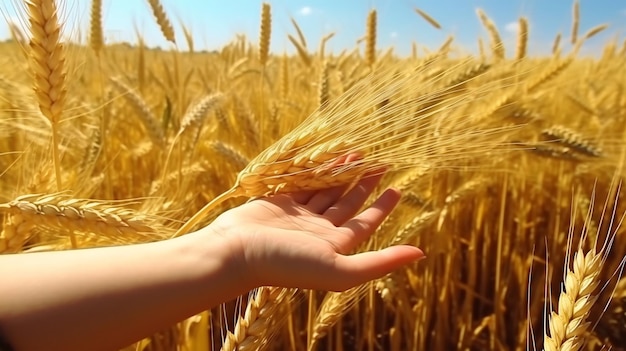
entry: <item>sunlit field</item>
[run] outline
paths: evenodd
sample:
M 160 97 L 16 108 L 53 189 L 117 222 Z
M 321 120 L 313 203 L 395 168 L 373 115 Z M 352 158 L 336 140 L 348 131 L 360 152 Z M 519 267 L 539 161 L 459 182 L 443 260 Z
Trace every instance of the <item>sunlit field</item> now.
M 373 8 L 362 22 L 362 40 L 338 53 L 325 48 L 335 33 L 329 32 L 318 43 L 308 42 L 294 19 L 289 38 L 272 36 L 272 8 L 268 3 L 258 9 L 259 35 L 253 38 L 233 34 L 231 42 L 218 50 L 198 50 L 191 31 L 182 26 L 184 43 L 161 49 L 149 48 L 138 30 L 138 45 L 104 42 L 100 0 L 92 0 L 90 27 L 80 28 L 84 44 L 69 42 L 59 34 L 65 24 L 52 15 L 64 0 L 31 0 L 19 23 L 10 23 L 12 38 L 0 44 L 0 255 L 161 241 L 195 230 L 228 209 L 256 197 L 349 184 L 374 169 L 388 169 L 378 192 L 392 186 L 403 192 L 401 203 L 359 252 L 408 243 L 422 248 L 428 258 L 375 281 L 341 293 L 264 287 L 242 298 L 194 316 L 129 346 L 123 350 L 367 350 L 626 350 L 626 280 L 620 277 L 626 250 L 626 235 L 620 224 L 625 211 L 622 184 L 626 171 L 626 43 L 619 37 L 604 44 L 602 52 L 582 57 L 581 52 L 606 25 L 578 29 L 578 3 L 572 3 L 572 33 L 555 36 L 551 55 L 531 56 L 529 20 L 521 16 L 515 50 L 506 50 L 496 26 L 484 10 L 473 14 L 486 30 L 475 55 L 459 49 L 452 36 L 437 47 L 422 47 L 418 41 L 407 56 L 377 45 L 377 10 Z M 154 21 L 167 41 L 175 42 L 171 16 L 153 0 Z M 327 165 L 353 151 L 363 156 L 330 173 Z M 433 31 L 446 30 L 430 14 L 417 9 L 414 20 L 430 24 Z M 294 54 L 270 51 L 271 40 L 287 41 Z

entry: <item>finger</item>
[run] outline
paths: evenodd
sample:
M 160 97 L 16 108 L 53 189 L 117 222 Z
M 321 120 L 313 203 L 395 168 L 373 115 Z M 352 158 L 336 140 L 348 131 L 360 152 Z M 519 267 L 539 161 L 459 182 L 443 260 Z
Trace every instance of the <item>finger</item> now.
M 294 201 L 302 205 L 306 205 L 310 200 L 318 191 L 316 190 L 309 190 L 307 191 L 302 191 L 288 194 Z
M 337 273 L 332 275 L 334 279 L 328 282 L 333 286 L 328 286 L 326 290 L 341 291 L 381 277 L 409 263 L 425 258 L 424 253 L 418 248 L 407 245 L 399 245 L 380 250 L 361 253 L 349 256 L 338 256 L 335 261 L 335 268 Z
M 329 207 L 336 203 L 339 198 L 346 192 L 347 186 L 340 186 L 323 190 L 318 192 L 311 197 L 306 205 L 307 208 L 312 212 L 318 214 L 322 214 L 329 209 Z
M 336 243 L 341 247 L 343 252 L 348 252 L 368 238 L 391 212 L 399 202 L 400 198 L 400 192 L 395 189 L 387 189 L 372 205 L 355 217 L 347 221 L 343 226 L 351 231 L 351 235 L 344 237 L 346 241 Z M 338 241 L 342 237 L 337 237 Z
M 369 196 L 376 187 L 382 178 L 382 174 L 379 174 L 371 176 L 366 176 L 362 179 L 338 201 L 324 212 L 323 215 L 329 219 L 334 225 L 339 226 L 343 224 L 357 213 L 363 205 Z

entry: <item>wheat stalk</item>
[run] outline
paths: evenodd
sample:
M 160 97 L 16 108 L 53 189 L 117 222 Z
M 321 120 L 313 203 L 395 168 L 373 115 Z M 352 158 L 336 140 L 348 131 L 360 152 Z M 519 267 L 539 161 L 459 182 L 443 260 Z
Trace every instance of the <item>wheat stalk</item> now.
M 568 128 L 561 125 L 555 125 L 543 130 L 542 134 L 550 139 L 550 140 L 562 143 L 571 148 L 588 156 L 599 157 L 603 156 L 602 150 L 598 147 L 593 145 L 582 135 Z
M 151 139 L 155 145 L 162 146 L 165 144 L 165 137 L 162 129 L 158 124 L 156 119 L 143 99 L 128 86 L 118 78 L 111 78 L 110 80 L 115 88 L 123 94 L 125 98 L 129 101 L 138 114 L 138 115 L 146 128 Z
M 218 92 L 218 93 L 209 94 L 202 98 L 197 103 L 187 110 L 181 121 L 181 124 L 177 135 L 180 135 L 190 128 L 200 125 L 204 121 L 204 117 L 211 111 L 217 107 L 222 102 L 224 98 L 223 94 Z
M 527 48 L 528 42 L 528 20 L 524 17 L 519 18 L 518 31 L 518 36 L 516 48 L 516 60 L 520 60 L 527 56 L 526 55 Z
M 332 101 L 323 109 L 319 109 L 298 127 L 261 153 L 240 172 L 234 186 L 208 204 L 181 227 L 176 235 L 183 234 L 196 224 L 218 203 L 233 196 L 257 197 L 266 195 L 320 189 L 347 184 L 367 173 L 380 171 L 382 167 L 399 169 L 415 162 L 443 161 L 452 162 L 458 157 L 464 158 L 472 153 L 471 149 L 461 146 L 463 140 L 472 140 L 498 132 L 497 128 L 490 131 L 478 129 L 474 126 L 456 123 L 448 126 L 445 119 L 435 122 L 431 121 L 451 115 L 468 101 L 459 96 L 441 101 L 439 91 L 414 98 L 410 88 L 423 78 L 422 72 L 413 72 L 404 77 L 384 78 L 389 76 L 389 72 L 380 72 L 360 82 L 338 99 Z M 474 141 L 470 144 L 477 151 L 492 147 L 500 143 L 498 138 L 479 142 Z M 341 160 L 351 153 L 362 154 L 363 158 L 341 165 Z M 486 97 L 489 89 L 473 91 L 475 103 Z M 430 134 L 424 130 L 433 127 L 437 128 L 436 132 Z M 346 108 L 348 100 L 352 107 Z M 384 124 L 371 123 L 377 120 Z M 438 156 L 444 150 L 446 155 Z M 372 111 L 373 106 L 380 107 Z M 447 114 L 438 114 L 445 110 Z M 395 141 L 404 140 L 403 144 Z
M 92 0 L 91 7 L 90 34 L 90 45 L 92 49 L 98 56 L 104 44 L 102 26 L 102 0 Z
M 66 232 L 98 233 L 113 238 L 118 237 L 122 241 L 126 241 L 121 235 L 147 235 L 159 233 L 152 226 L 147 224 L 147 217 L 139 214 L 134 211 L 109 205 L 101 201 L 77 199 L 71 199 L 58 194 L 42 195 L 31 194 L 21 196 L 7 203 L 0 204 L 0 212 L 8 213 L 14 216 L 21 216 L 19 223 L 29 222 L 36 226 L 45 227 Z
M 607 305 L 606 310 L 598 322 L 598 326 L 596 331 L 598 335 L 608 341 L 615 347 L 622 345 L 626 345 L 626 336 L 624 333 L 624 328 L 626 325 L 626 278 L 622 277 L 618 282 L 613 290 L 610 303 Z
M 283 54 L 280 65 L 280 86 L 279 88 L 281 103 L 285 103 L 289 95 L 289 85 L 290 87 L 289 80 L 289 59 L 287 55 Z
M 9 215 L 5 220 L 0 237 L 0 254 L 21 252 L 24 248 L 24 246 L 32 236 L 32 229 L 34 226 L 33 222 L 28 221 L 20 214 Z
M 292 16 L 290 19 L 290 20 L 296 30 L 298 37 L 302 46 L 306 49 L 307 45 L 306 39 L 298 24 Z
M 585 344 L 588 330 L 592 322 L 587 321 L 591 309 L 598 298 L 596 290 L 601 283 L 600 273 L 609 255 L 619 229 L 624 219 L 624 215 L 615 223 L 617 207 L 616 202 L 611 213 L 607 213 L 609 201 L 608 196 L 605 203 L 600 222 L 595 229 L 602 228 L 603 222 L 607 217 L 609 221 L 607 232 L 607 236 L 602 246 L 598 248 L 598 233 L 590 233 L 593 210 L 593 195 L 592 197 L 577 248 L 570 262 L 569 256 L 572 245 L 574 228 L 572 219 L 570 223 L 567 250 L 567 256 L 564 266 L 565 270 L 563 280 L 563 285 L 559 296 L 557 310 L 551 312 L 548 319 L 549 333 L 544 332 L 544 351 L 579 351 Z M 589 234 L 593 234 L 595 238 L 592 244 L 592 248 L 585 254 L 582 248 L 584 243 L 588 238 Z M 621 185 L 616 188 L 616 194 L 620 193 Z M 575 218 L 575 206 L 571 216 Z M 613 190 L 612 184 L 609 191 Z
M 58 19 L 56 0 L 30 0 L 25 2 L 28 8 L 28 13 L 31 35 L 30 47 L 31 51 L 31 62 L 34 75 L 34 89 L 39 107 L 42 113 L 50 122 L 52 134 L 52 150 L 57 191 L 62 191 L 61 170 L 59 148 L 59 126 L 62 116 L 67 93 L 66 86 L 65 56 L 64 47 L 60 41 L 61 25 Z
M 573 4 L 572 11 L 572 18 L 573 18 L 571 30 L 571 41 L 572 45 L 575 45 L 578 41 L 578 30 L 579 26 L 580 14 L 579 1 L 575 0 Z
M 164 10 L 162 5 L 159 0 L 147 0 L 151 8 L 156 21 L 160 28 L 161 32 L 165 39 L 175 44 L 176 44 L 174 31 L 173 27 Z
M 329 94 L 329 67 L 328 62 L 324 62 L 322 67 L 321 74 L 319 82 L 319 90 L 318 99 L 320 108 L 324 108 L 328 103 L 330 99 Z
M 288 36 L 289 41 L 293 44 L 296 49 L 298 54 L 302 61 L 307 67 L 311 65 L 311 58 L 306 48 L 303 47 L 293 36 L 289 35 Z
M 221 351 L 244 351 L 249 350 L 259 351 L 268 346 L 270 338 L 273 336 L 270 330 L 274 323 L 278 323 L 277 316 L 281 314 L 281 309 L 284 303 L 293 296 L 296 290 L 273 287 L 261 287 L 256 290 L 253 296 L 247 305 L 244 315 L 238 319 L 233 332 L 228 332 L 222 346 Z
M 377 19 L 377 11 L 374 9 L 369 12 L 367 19 L 366 26 L 366 38 L 365 59 L 367 64 L 372 68 L 375 63 L 376 59 L 376 41 Z
M 250 161 L 242 152 L 238 150 L 234 147 L 223 142 L 218 141 L 210 142 L 210 147 L 217 153 L 221 155 L 233 165 L 236 169 L 240 170 L 244 168 Z
M 325 296 L 318 310 L 313 323 L 312 331 L 307 348 L 310 351 L 315 350 L 318 343 L 341 318 L 353 306 L 361 299 L 369 286 L 368 284 L 364 284 L 350 289 L 343 292 L 328 292 Z
M 583 335 L 590 323 L 586 319 L 592 306 L 598 297 L 593 294 L 600 283 L 598 278 L 603 262 L 602 255 L 591 250 L 586 255 L 580 248 L 574 255 L 571 271 L 569 267 L 564 280 L 564 287 L 559 297 L 558 306 L 558 312 L 551 312 L 549 319 L 549 335 L 545 335 L 544 344 L 544 351 L 576 351 L 581 349 L 584 343 Z
M 561 33 L 558 33 L 554 40 L 552 47 L 552 51 L 551 51 L 554 56 L 558 55 L 558 54 L 560 51 L 560 45 L 561 37 Z
M 584 35 L 581 41 L 585 41 L 593 37 L 603 31 L 607 29 L 609 26 L 608 24 L 600 24 L 588 30 Z
M 183 32 L 184 37 L 187 45 L 188 51 L 191 55 L 195 52 L 195 48 L 193 36 L 190 29 L 183 23 L 181 23 L 181 25 Z
M 425 12 L 417 8 L 415 8 L 415 10 L 418 14 L 419 15 L 432 26 L 437 29 L 441 29 L 442 28 L 438 21 L 435 20 L 435 19 Z
M 335 32 L 332 32 L 323 36 L 320 42 L 319 49 L 319 57 L 323 60 L 325 57 L 325 51 L 327 42 L 335 36 Z
M 262 5 L 261 22 L 259 44 L 259 58 L 261 65 L 265 65 L 268 59 L 269 53 L 270 42 L 271 34 L 271 6 L 267 3 L 263 3 Z
M 483 10 L 477 8 L 476 12 L 481 22 L 488 32 L 490 37 L 491 49 L 496 62 L 504 60 L 505 56 L 505 50 L 499 33 L 493 21 L 485 14 Z

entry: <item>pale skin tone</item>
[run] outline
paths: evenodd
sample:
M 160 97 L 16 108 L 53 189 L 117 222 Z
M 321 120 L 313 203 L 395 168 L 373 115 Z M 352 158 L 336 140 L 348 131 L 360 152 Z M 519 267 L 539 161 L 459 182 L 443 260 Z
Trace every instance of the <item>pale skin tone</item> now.
M 276 196 L 256 200 L 226 212 L 205 228 L 179 238 L 148 244 L 57 252 L 0 256 L 0 330 L 5 339 L 17 350 L 112 350 L 120 348 L 193 315 L 236 297 L 258 286 L 275 286 L 340 291 L 377 278 L 404 265 L 424 257 L 423 252 L 413 246 L 395 246 L 378 251 L 351 254 L 356 247 L 370 236 L 397 204 L 401 194 L 389 188 L 370 207 L 358 212 L 380 180 L 380 176 L 372 176 L 362 180 L 347 193 L 343 188 Z

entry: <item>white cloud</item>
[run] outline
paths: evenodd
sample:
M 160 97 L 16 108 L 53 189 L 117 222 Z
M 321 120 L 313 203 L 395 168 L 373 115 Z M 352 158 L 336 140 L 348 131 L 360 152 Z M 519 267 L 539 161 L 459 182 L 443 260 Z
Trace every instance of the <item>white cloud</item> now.
M 303 6 L 299 11 L 300 15 L 305 16 L 307 16 L 311 14 L 312 12 L 312 8 L 308 6 Z
M 510 22 L 505 25 L 505 31 L 511 33 L 517 33 L 519 29 L 519 25 L 518 22 Z
M 398 37 L 398 33 L 394 31 L 395 32 L 391 32 L 390 35 L 391 38 L 394 39 Z

